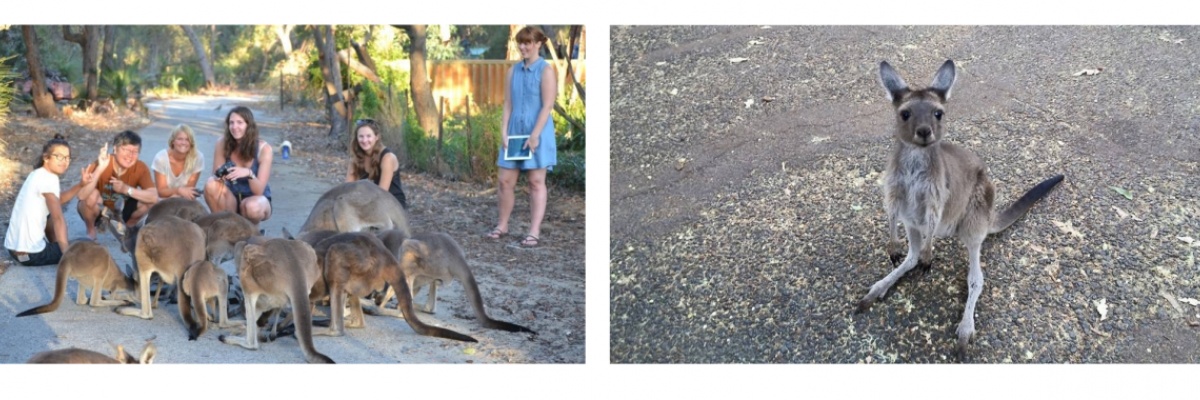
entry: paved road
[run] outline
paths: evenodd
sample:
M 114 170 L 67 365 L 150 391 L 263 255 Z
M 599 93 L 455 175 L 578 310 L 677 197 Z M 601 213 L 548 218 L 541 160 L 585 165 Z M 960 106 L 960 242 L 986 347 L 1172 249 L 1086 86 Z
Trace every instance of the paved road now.
M 244 330 L 223 330 L 213 326 L 197 342 L 187 342 L 182 320 L 175 306 L 156 309 L 153 321 L 115 315 L 109 307 L 96 308 L 80 307 L 67 300 L 56 312 L 33 317 L 15 318 L 16 313 L 43 303 L 52 297 L 55 275 L 55 267 L 30 268 L 15 266 L 9 268 L 0 281 L 0 325 L 5 333 L 0 336 L 0 363 L 23 362 L 36 352 L 73 346 L 109 353 L 113 343 L 140 350 L 145 339 L 153 337 L 158 350 L 157 363 L 303 363 L 304 359 L 295 340 L 289 337 L 252 351 L 220 343 L 216 338 L 223 333 L 244 335 Z M 548 343 L 531 341 L 525 336 L 480 329 L 475 321 L 445 308 L 439 315 L 420 315 L 423 321 L 472 335 L 480 344 L 466 344 L 416 335 L 401 318 L 369 317 L 366 329 L 348 331 L 345 338 L 316 337 L 315 348 L 340 363 L 404 363 L 528 362 L 530 357 L 541 357 L 543 353 L 531 351 L 529 346 Z M 263 99 L 247 97 L 193 97 L 150 104 L 154 122 L 139 131 L 144 141 L 140 159 L 149 164 L 158 150 L 166 147 L 169 133 L 179 122 L 187 123 L 195 130 L 198 147 L 206 156 L 205 172 L 211 170 L 212 154 L 216 141 L 223 132 L 224 117 L 233 105 L 258 106 Z M 313 178 L 312 170 L 295 159 L 285 162 L 278 154 L 280 128 L 269 113 L 254 109 L 262 137 L 277 148 L 271 180 L 273 191 L 273 217 L 260 225 L 271 236 L 278 236 L 282 226 L 296 233 L 318 197 L 332 185 L 326 181 Z M 69 238 L 84 238 L 85 230 L 71 203 L 67 208 Z M 130 257 L 120 252 L 115 238 L 108 234 L 100 234 L 99 241 L 111 250 L 118 265 L 130 264 Z M 452 285 L 439 293 L 457 303 L 463 299 L 460 285 Z M 236 275 L 235 265 L 230 261 L 221 265 L 228 273 Z M 78 153 L 94 158 L 94 150 L 76 149 Z M 497 295 L 501 289 L 493 285 L 491 294 Z M 69 284 L 67 293 L 73 295 L 74 284 Z
M 965 301 L 966 253 L 958 240 L 937 241 L 933 271 L 927 277 L 903 280 L 865 315 L 852 315 L 853 303 L 891 269 L 883 250 L 885 234 L 879 182 L 890 142 L 890 107 L 878 82 L 878 62 L 888 59 L 913 86 L 924 86 L 947 57 L 955 60 L 961 70 L 948 111 L 948 139 L 972 149 L 986 162 L 1002 206 L 1049 175 L 1066 174 L 1066 181 L 1012 228 L 985 241 L 983 259 L 986 281 L 976 320 L 977 332 L 968 361 L 990 363 L 1200 362 L 1200 305 L 1200 276 L 1190 238 L 1200 238 L 1200 112 L 1200 29 L 1193 27 L 885 27 L 638 26 L 612 28 L 611 361 L 625 363 L 670 362 L 705 363 L 953 363 L 954 331 Z M 1111 186 L 1131 191 L 1128 199 Z

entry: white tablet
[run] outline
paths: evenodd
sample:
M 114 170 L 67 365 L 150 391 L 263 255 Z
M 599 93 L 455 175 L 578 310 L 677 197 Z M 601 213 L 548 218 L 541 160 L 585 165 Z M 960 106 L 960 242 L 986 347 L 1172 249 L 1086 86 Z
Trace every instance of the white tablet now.
M 528 160 L 532 158 L 532 153 L 530 149 L 524 147 L 530 135 L 512 136 L 508 136 L 507 147 L 505 150 L 504 159 L 507 160 Z

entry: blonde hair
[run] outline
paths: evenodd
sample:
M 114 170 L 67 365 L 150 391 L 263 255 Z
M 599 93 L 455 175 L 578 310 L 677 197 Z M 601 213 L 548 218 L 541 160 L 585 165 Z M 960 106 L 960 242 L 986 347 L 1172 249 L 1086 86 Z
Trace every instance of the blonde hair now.
M 184 171 L 190 171 L 194 169 L 199 161 L 199 156 L 196 144 L 193 130 L 187 125 L 182 123 L 173 128 L 168 144 L 168 149 L 173 148 L 173 142 L 180 133 L 186 134 L 190 147 L 185 160 Z

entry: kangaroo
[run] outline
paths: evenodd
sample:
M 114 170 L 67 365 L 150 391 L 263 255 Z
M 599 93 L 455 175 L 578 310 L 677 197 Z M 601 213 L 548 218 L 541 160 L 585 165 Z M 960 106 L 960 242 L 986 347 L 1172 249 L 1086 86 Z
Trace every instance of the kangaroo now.
M 962 319 L 957 328 L 959 356 L 965 356 L 969 341 L 975 333 L 974 312 L 984 281 L 980 260 L 981 244 L 988 234 L 1000 232 L 1011 225 L 1063 180 L 1062 174 L 1052 177 L 1035 186 L 1009 207 L 999 212 L 994 211 L 994 189 L 982 160 L 971 151 L 942 139 L 944 134 L 945 103 L 949 99 L 956 76 L 954 63 L 948 59 L 936 73 L 928 89 L 911 90 L 894 68 L 885 61 L 880 64 L 881 82 L 896 113 L 895 140 L 884 178 L 884 203 L 887 211 L 890 240 L 887 249 L 893 265 L 902 258 L 897 220 L 906 227 L 909 252 L 891 273 L 871 286 L 869 293 L 859 301 L 857 312 L 865 311 L 904 275 L 917 266 L 925 271 L 931 268 L 933 238 L 938 237 L 956 236 L 965 243 L 968 254 L 968 296 Z
M 209 318 L 207 310 L 207 304 L 209 300 L 214 302 L 213 306 L 218 318 L 218 326 L 222 328 L 240 327 L 240 324 L 229 321 L 228 306 L 229 300 L 228 291 L 229 285 L 226 273 L 209 260 L 203 260 L 197 262 L 186 269 L 182 275 L 178 292 L 178 304 L 180 313 L 188 327 L 189 340 L 195 340 L 205 332 Z
M 223 343 L 241 346 L 248 349 L 257 350 L 259 345 L 258 321 L 260 314 L 270 310 L 277 310 L 291 304 L 296 336 L 308 363 L 334 363 L 329 357 L 315 350 L 312 339 L 311 308 L 308 299 L 308 293 L 321 273 L 317 263 L 317 256 L 312 247 L 302 241 L 282 239 L 271 239 L 260 245 L 240 241 L 234 248 L 234 258 L 245 297 L 244 306 L 246 310 L 246 334 L 244 338 L 222 335 L 218 338 Z
M 187 267 L 205 259 L 205 238 L 203 230 L 193 222 L 167 215 L 159 218 L 143 226 L 133 226 L 121 240 L 130 246 L 133 254 L 139 289 L 140 309 L 129 307 L 118 307 L 115 311 L 121 315 L 137 316 L 144 319 L 153 319 L 152 301 L 156 303 L 160 293 L 156 293 L 152 300 L 150 296 L 150 283 L 152 274 L 157 274 L 165 284 L 175 285 L 183 275 Z M 159 285 L 158 291 L 162 290 L 163 285 Z
M 33 364 L 145 364 L 151 364 L 156 354 L 156 349 L 153 343 L 147 343 L 139 357 L 135 357 L 131 354 L 125 352 L 123 346 L 117 346 L 117 354 L 115 358 L 93 351 L 74 348 L 40 352 L 31 357 L 27 362 Z
M 82 305 L 86 303 L 93 307 L 122 305 L 131 300 L 135 287 L 135 282 L 118 268 L 107 248 L 92 241 L 83 239 L 69 245 L 58 265 L 54 295 L 50 303 L 21 312 L 16 317 L 22 317 L 56 311 L 64 296 L 68 278 L 74 279 L 79 283 L 76 295 L 76 304 Z M 103 290 L 109 290 L 111 299 L 102 299 Z M 86 301 L 85 289 L 91 289 L 90 301 Z
M 367 180 L 361 180 L 337 185 L 330 189 L 318 199 L 306 221 L 302 226 L 300 233 L 319 230 L 332 230 L 340 232 L 353 232 L 369 229 L 399 229 L 410 235 L 407 215 L 397 200 L 388 192 Z
M 246 240 L 259 233 L 254 224 L 244 217 L 233 212 L 226 211 L 196 217 L 193 221 L 205 232 L 206 242 L 206 253 L 207 259 L 215 263 L 220 263 L 232 254 L 233 247 L 237 242 Z
M 344 336 L 343 302 L 345 296 L 349 295 L 352 318 L 364 324 L 360 299 L 374 289 L 381 288 L 385 282 L 395 287 L 398 306 L 410 326 L 417 334 L 470 342 L 477 342 L 474 338 L 443 328 L 429 326 L 417 319 L 412 303 L 411 291 L 399 262 L 375 235 L 362 232 L 348 232 L 331 236 L 319 242 L 313 249 L 323 261 L 321 265 L 330 299 L 331 321 L 329 330 L 317 333 L 329 336 Z
M 172 215 L 185 220 L 193 220 L 200 216 L 209 214 L 209 210 L 199 201 L 176 197 L 162 199 L 151 207 L 148 211 L 144 222 L 148 223 L 161 216 L 166 215 Z
M 526 327 L 490 318 L 485 312 L 478 286 L 468 265 L 465 254 L 456 241 L 446 233 L 420 233 L 409 239 L 400 230 L 389 230 L 376 233 L 386 247 L 398 258 L 403 272 L 413 296 L 423 287 L 428 286 L 428 297 L 420 309 L 424 312 L 433 314 L 436 307 L 436 287 L 455 279 L 462 285 L 467 298 L 484 327 L 512 332 L 528 332 L 537 335 L 534 331 Z M 394 289 L 390 288 L 381 303 L 386 303 L 394 293 Z

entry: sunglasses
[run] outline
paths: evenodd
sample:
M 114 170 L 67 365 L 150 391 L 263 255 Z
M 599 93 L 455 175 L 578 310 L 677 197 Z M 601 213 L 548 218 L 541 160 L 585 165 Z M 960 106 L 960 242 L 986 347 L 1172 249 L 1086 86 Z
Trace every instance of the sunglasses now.
M 365 119 L 360 119 L 356 120 L 356 126 L 360 127 L 367 124 L 375 124 L 375 120 L 374 119 L 364 118 Z

